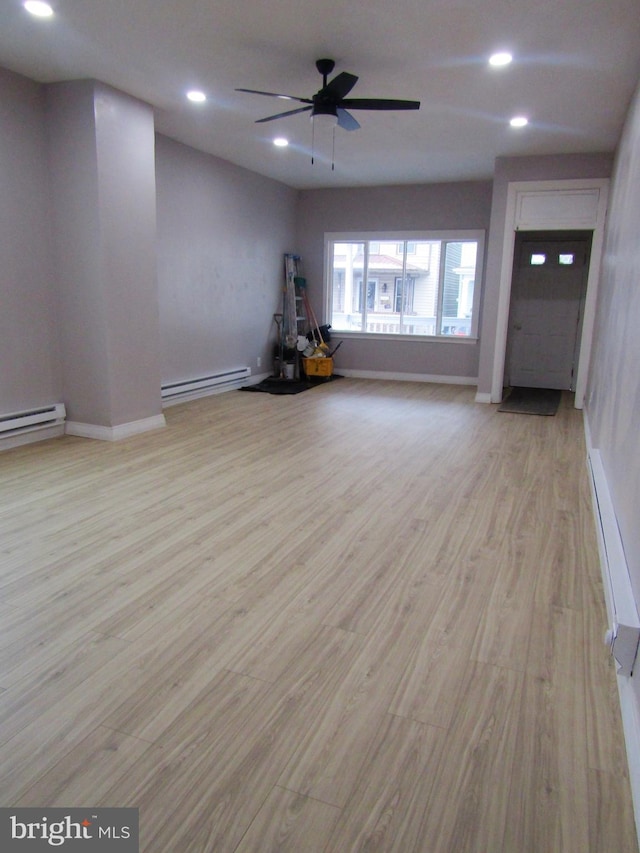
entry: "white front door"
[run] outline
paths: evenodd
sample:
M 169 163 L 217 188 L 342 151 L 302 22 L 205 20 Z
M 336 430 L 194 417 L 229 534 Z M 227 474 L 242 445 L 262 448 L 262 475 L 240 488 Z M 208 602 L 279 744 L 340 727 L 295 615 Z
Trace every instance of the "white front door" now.
M 574 371 L 577 364 L 584 296 L 586 290 L 591 234 L 574 235 L 558 233 L 543 236 L 530 232 L 517 234 L 508 336 L 506 380 L 509 386 L 574 390 Z

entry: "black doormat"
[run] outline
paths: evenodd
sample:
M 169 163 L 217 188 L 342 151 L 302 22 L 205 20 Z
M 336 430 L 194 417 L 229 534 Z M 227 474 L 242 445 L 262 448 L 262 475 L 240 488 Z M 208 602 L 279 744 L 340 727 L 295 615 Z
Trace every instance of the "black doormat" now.
M 294 380 L 282 379 L 278 377 L 269 377 L 256 384 L 243 386 L 239 390 L 244 391 L 269 393 L 277 395 L 289 395 L 296 394 L 341 378 L 343 376 L 336 374 L 329 377 L 324 377 L 316 379 L 310 378 L 299 380 Z
M 561 397 L 561 391 L 554 389 L 529 388 L 523 387 L 513 387 L 507 397 L 499 407 L 498 412 L 514 413 L 549 416 L 555 415 L 558 409 Z

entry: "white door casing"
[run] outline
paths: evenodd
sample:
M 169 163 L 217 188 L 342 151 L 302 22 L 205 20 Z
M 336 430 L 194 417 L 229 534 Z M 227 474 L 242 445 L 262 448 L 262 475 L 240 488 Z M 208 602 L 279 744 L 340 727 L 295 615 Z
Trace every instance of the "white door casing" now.
M 609 179 L 576 179 L 557 181 L 514 182 L 508 184 L 507 204 L 500 276 L 500 286 L 492 378 L 491 402 L 497 403 L 502 400 L 509 317 L 511 284 L 516 232 L 520 230 L 534 231 L 571 230 L 593 230 L 593 236 L 580 345 L 580 353 L 575 386 L 575 407 L 581 409 L 584 403 L 593 334 L 599 272 L 603 248 L 609 184 Z

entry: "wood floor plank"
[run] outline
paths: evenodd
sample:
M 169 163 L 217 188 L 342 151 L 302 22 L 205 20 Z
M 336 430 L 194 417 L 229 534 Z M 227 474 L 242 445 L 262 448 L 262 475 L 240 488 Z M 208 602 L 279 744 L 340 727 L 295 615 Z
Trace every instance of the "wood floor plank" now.
M 607 619 L 601 570 L 599 561 L 586 471 L 580 483 L 578 510 L 578 521 L 580 541 L 584 546 L 577 551 L 581 558 L 580 577 L 581 581 L 583 625 L 584 634 L 583 645 L 585 668 L 586 715 L 586 737 L 589 767 L 597 771 L 605 771 L 604 780 L 607 773 L 624 779 L 622 786 L 628 798 L 626 746 L 622 732 L 620 703 L 617 690 L 601 691 L 601 685 L 615 680 L 616 663 L 604 641 L 603 626 L 607 625 Z
M 477 571 L 477 561 L 471 560 L 452 571 L 434 610 L 432 620 L 425 620 L 424 629 L 409 657 L 390 706 L 390 713 L 448 729 L 458 706 L 458 698 L 466 676 L 466 670 L 485 603 L 490 592 L 482 573 Z
M 589 850 L 596 851 L 606 850 L 633 851 L 637 850 L 637 837 L 634 831 L 633 806 L 629 793 L 627 774 L 619 771 L 611 773 L 590 770 L 588 777 L 589 803 Z
M 30 788 L 23 793 L 15 803 L 16 807 L 41 807 L 44 803 L 48 807 L 66 808 L 70 802 L 75 806 L 91 808 L 103 797 L 111 786 L 111 780 L 114 774 L 120 774 L 135 765 L 150 746 L 148 742 L 131 737 L 99 725 L 68 752 Z
M 472 655 L 476 660 L 521 671 L 525 670 L 530 638 L 536 580 L 540 565 L 540 550 L 537 540 L 530 536 L 520 536 L 516 533 L 506 538 L 499 552 L 499 564 L 490 595 L 485 602 Z
M 171 725 L 215 678 L 223 668 L 222 661 L 215 656 L 217 634 L 214 628 L 205 633 L 199 625 L 195 630 L 181 630 L 179 639 L 174 639 L 168 647 L 164 642 L 142 659 L 138 658 L 139 673 L 135 689 L 129 691 L 121 703 L 102 719 L 105 726 L 150 742 L 157 741 Z
M 138 678 L 135 668 L 127 668 L 126 652 L 117 654 L 107 663 L 49 706 L 45 701 L 40 701 L 40 712 L 37 717 L 4 742 L 0 754 L 0 789 L 5 803 L 14 803 L 42 776 L 47 773 L 68 753 L 82 742 L 124 698 L 133 688 Z M 2 698 L 9 695 L 9 690 Z
M 234 850 L 274 784 L 279 768 L 277 764 L 270 772 L 266 761 L 259 762 L 258 756 L 268 751 L 268 739 L 261 737 L 263 718 L 267 728 L 278 705 L 278 697 L 268 691 L 269 686 L 256 680 L 230 673 L 221 672 L 191 705 L 189 713 L 174 721 L 161 745 L 153 745 L 126 774 L 119 774 L 115 784 L 101 799 L 100 805 L 111 806 L 126 804 L 140 808 L 141 819 L 141 851 L 168 850 Z
M 625 742 L 622 734 L 621 711 L 617 691 L 612 690 L 606 693 L 601 690 L 601 685 L 614 680 L 617 666 L 604 642 L 602 627 L 606 623 L 602 585 L 599 578 L 595 581 L 584 581 L 585 606 L 583 610 L 584 618 L 584 647 L 586 710 L 586 738 L 589 768 L 628 777 Z
M 588 550 L 590 540 L 580 540 L 584 533 L 583 527 L 576 513 L 568 510 L 558 509 L 546 527 L 536 583 L 536 602 L 541 606 L 551 605 L 582 610 L 582 590 L 583 574 L 576 561 L 581 558 L 583 549 Z M 596 551 L 595 541 L 591 540 Z
M 148 831 L 141 850 L 158 850 L 158 844 L 167 845 L 165 849 L 233 851 L 259 812 L 302 735 L 308 729 L 320 689 L 342 679 L 344 666 L 349 667 L 358 638 L 343 631 L 326 629 L 317 636 L 315 646 L 283 689 L 249 677 L 222 671 L 163 734 L 161 742 L 145 753 L 137 764 L 105 795 L 104 804 L 129 803 L 139 807 Z
M 577 822 L 575 817 L 588 801 L 588 765 L 586 740 L 572 736 L 575 731 L 586 731 L 586 718 L 583 659 L 580 650 L 583 633 L 582 615 L 573 610 L 557 608 L 535 609 L 534 626 L 524 689 L 518 739 L 518 754 L 521 759 L 514 769 L 512 785 L 512 819 L 508 823 L 505 840 L 507 848 L 527 850 L 562 850 L 571 853 L 589 849 L 588 820 Z
M 419 849 L 422 840 L 420 834 L 425 805 L 429 800 L 445 740 L 444 732 L 434 727 L 387 714 L 383 719 L 361 771 L 361 775 L 333 833 L 326 849 L 332 851 L 376 850 L 399 853 Z
M 323 853 L 333 828 L 340 814 L 340 810 L 321 802 L 275 786 L 236 849 L 234 853 L 299 853 L 303 850 L 307 853 Z
M 338 684 L 318 695 L 316 708 L 311 711 L 311 723 L 277 784 L 342 808 L 352 793 L 361 769 L 364 758 L 397 690 L 399 680 L 429 617 L 420 582 L 408 575 L 391 595 L 375 629 L 363 641 L 362 647 L 349 670 Z
M 460 694 L 457 712 L 445 739 L 440 763 L 434 774 L 432 793 L 425 804 L 423 819 L 414 851 L 470 851 L 506 851 L 523 849 L 503 842 L 507 822 L 510 816 L 508 807 L 513 767 L 519 758 L 516 747 L 522 690 L 523 674 L 504 668 L 472 662 L 467 667 L 464 687 Z
M 38 721 L 44 710 L 64 706 L 76 690 L 84 685 L 90 677 L 95 677 L 102 669 L 106 669 L 105 679 L 108 678 L 114 658 L 121 660 L 129 653 L 130 645 L 121 640 L 96 634 L 89 637 L 84 637 L 63 655 L 38 672 L 37 677 L 32 677 L 32 670 L 0 695 L 0 735 L 4 743 L 27 726 Z
M 590 853 L 637 849 L 614 667 L 601 640 L 606 622 L 587 478 L 582 416 L 566 393 L 555 417 L 507 415 L 475 402 L 475 388 L 346 378 L 291 397 L 232 392 L 169 408 L 166 428 L 114 443 L 69 436 L 0 453 L 0 805 L 139 806 L 142 850 L 152 853 L 232 853 L 268 849 L 340 853 L 362 849 L 408 853 Z

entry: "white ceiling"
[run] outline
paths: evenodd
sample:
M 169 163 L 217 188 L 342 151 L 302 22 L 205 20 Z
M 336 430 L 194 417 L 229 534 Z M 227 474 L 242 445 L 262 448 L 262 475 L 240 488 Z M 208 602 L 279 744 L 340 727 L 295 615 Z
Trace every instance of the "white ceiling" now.
M 23 10 L 21 0 L 0 0 L 0 65 L 41 82 L 95 77 L 154 106 L 157 129 L 166 135 L 297 188 L 427 182 L 490 178 L 496 156 L 614 151 L 626 110 L 640 75 L 640 0 L 416 0 L 51 0 L 56 16 L 47 20 L 34 19 Z M 258 125 L 255 120 L 297 105 L 235 91 L 236 86 L 309 97 L 322 86 L 314 61 L 322 57 L 334 58 L 337 72 L 347 70 L 360 78 L 350 97 L 382 97 L 421 100 L 419 112 L 356 112 L 361 128 L 356 131 L 335 130 L 335 171 L 331 171 L 332 135 L 315 134 L 315 165 L 311 164 L 311 124 L 306 114 Z M 489 69 L 487 57 L 497 49 L 510 49 L 515 59 L 507 69 Z M 206 91 L 209 100 L 201 106 L 186 102 L 185 91 L 193 86 Z M 513 114 L 527 114 L 530 126 L 516 131 L 507 124 Z M 274 148 L 271 139 L 282 134 L 292 141 L 288 149 Z

